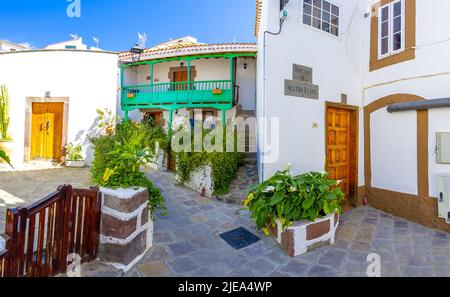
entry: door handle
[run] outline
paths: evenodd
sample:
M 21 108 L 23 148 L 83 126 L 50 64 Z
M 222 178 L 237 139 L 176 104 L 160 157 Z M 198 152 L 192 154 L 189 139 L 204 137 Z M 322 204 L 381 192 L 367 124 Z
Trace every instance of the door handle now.
M 49 130 L 51 126 L 51 122 L 49 120 L 48 122 L 47 120 L 46 125 L 45 127 L 47 131 Z

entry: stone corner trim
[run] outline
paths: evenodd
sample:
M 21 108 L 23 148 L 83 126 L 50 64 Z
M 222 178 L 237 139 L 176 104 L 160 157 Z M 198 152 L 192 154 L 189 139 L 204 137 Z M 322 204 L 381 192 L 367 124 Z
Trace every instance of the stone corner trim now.
M 283 231 L 282 230 L 282 224 L 278 221 L 278 225 L 270 230 L 273 236 L 280 245 L 283 250 L 290 256 L 293 257 L 302 255 L 318 247 L 331 244 L 334 244 L 336 231 L 339 225 L 339 215 L 332 214 L 320 219 L 319 219 L 314 222 L 300 221 L 295 223 L 290 227 Z
M 136 264 L 153 245 L 153 222 L 149 218 L 148 202 L 149 194 L 147 190 L 143 188 L 136 189 L 121 189 L 115 190 L 102 188 L 101 191 L 103 197 L 103 201 L 101 219 L 100 244 L 100 258 L 117 268 L 126 272 Z

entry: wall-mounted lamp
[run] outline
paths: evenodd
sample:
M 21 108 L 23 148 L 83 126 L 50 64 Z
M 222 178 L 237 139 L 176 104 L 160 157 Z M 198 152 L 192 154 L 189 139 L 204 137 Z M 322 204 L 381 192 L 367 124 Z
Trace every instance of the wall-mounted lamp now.
M 181 62 L 180 65 L 182 67 L 184 67 L 184 62 Z
M 245 70 L 247 70 L 248 64 L 246 63 L 243 64 Z

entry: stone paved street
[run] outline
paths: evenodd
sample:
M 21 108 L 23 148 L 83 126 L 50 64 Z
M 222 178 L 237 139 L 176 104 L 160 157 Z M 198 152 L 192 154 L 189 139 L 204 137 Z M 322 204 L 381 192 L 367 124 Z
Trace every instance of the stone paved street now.
M 261 232 L 257 231 L 250 220 L 247 212 L 236 213 L 240 206 L 227 204 L 202 198 L 196 193 L 186 188 L 174 185 L 172 174 L 167 173 L 156 173 L 148 175 L 163 191 L 167 199 L 169 215 L 158 220 L 155 225 L 154 247 L 135 268 L 128 272 L 126 276 L 300 276 L 367 276 L 367 256 L 371 253 L 378 253 L 382 258 L 382 276 L 450 276 L 450 235 L 399 219 L 370 208 L 362 208 L 353 210 L 343 215 L 335 246 L 321 248 L 303 256 L 291 258 L 284 254 L 273 239 L 265 237 Z M 241 225 L 260 237 L 261 241 L 247 248 L 237 251 L 223 241 L 218 235 Z
M 7 208 L 12 208 L 26 205 L 43 198 L 47 195 L 55 191 L 59 185 L 65 184 L 69 184 L 75 187 L 83 188 L 87 188 L 91 185 L 90 178 L 90 173 L 88 168 L 79 169 L 59 168 L 42 169 L 38 170 L 31 170 L 34 168 L 29 168 L 26 170 L 4 171 L 0 171 L 0 233 L 3 233 Z
M 172 174 L 161 172 L 148 175 L 162 190 L 167 199 L 169 215 L 161 218 L 155 223 L 154 248 L 125 276 L 366 276 L 367 256 L 371 253 L 378 253 L 382 258 L 382 276 L 450 276 L 450 235 L 402 220 L 370 208 L 361 208 L 353 210 L 343 215 L 335 246 L 321 248 L 303 256 L 291 258 L 284 254 L 273 239 L 256 230 L 246 211 L 236 214 L 239 206 L 199 197 L 198 193 L 184 187 L 175 185 Z M 58 185 L 66 183 L 79 187 L 89 187 L 89 169 L 46 169 L 48 170 L 0 172 L 0 230 L 4 229 L 3 222 L 6 208 L 28 204 L 55 190 Z M 261 238 L 258 243 L 238 251 L 222 241 L 218 234 L 243 226 Z M 84 275 L 95 276 L 114 276 L 122 274 L 94 261 Z
M 258 182 L 258 177 L 257 166 L 253 164 L 247 164 L 241 167 L 238 171 L 235 180 L 231 183 L 230 188 L 230 192 L 225 195 L 216 196 L 216 199 L 222 202 L 228 203 L 232 203 L 242 205 L 246 198 L 246 194 L 248 191 L 248 187 Z

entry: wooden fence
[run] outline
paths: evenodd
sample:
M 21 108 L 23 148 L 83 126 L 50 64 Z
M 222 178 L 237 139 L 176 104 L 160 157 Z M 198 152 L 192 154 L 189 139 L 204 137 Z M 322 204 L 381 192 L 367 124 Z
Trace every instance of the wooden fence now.
M 88 190 L 72 189 L 71 185 L 59 186 L 57 191 L 41 200 L 27 207 L 12 209 L 8 209 L 6 221 L 5 234 L 6 249 L 0 255 L 0 277 L 47 277 L 66 272 L 69 264 L 68 255 L 76 254 L 80 256 L 82 262 L 92 261 L 97 257 L 99 243 L 101 200 L 98 188 L 92 188 Z

